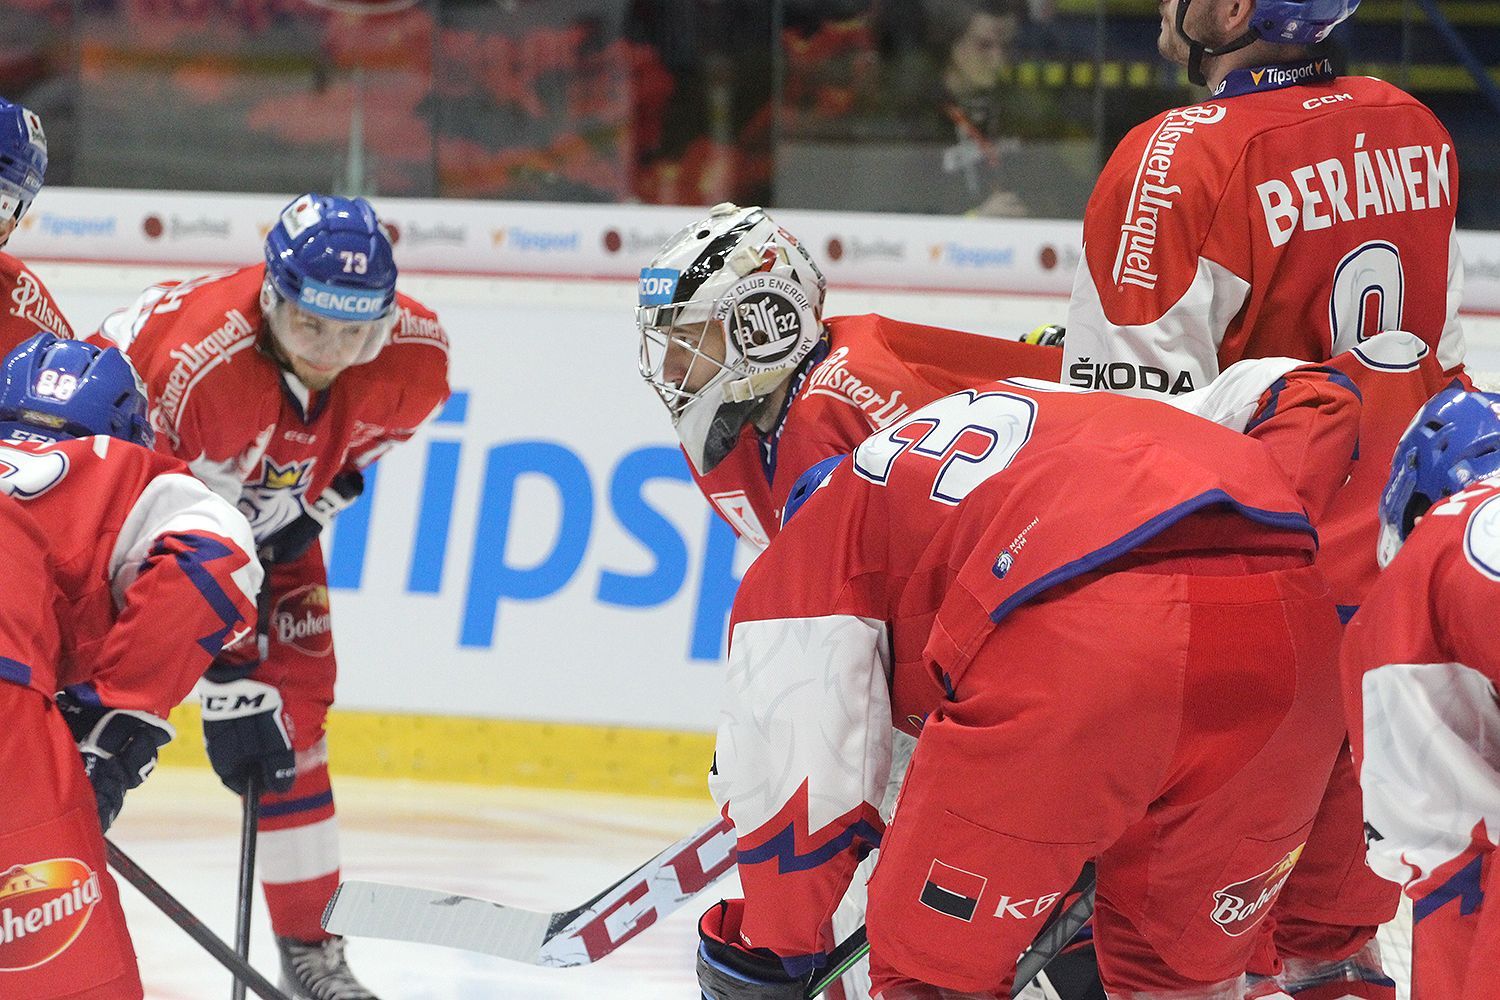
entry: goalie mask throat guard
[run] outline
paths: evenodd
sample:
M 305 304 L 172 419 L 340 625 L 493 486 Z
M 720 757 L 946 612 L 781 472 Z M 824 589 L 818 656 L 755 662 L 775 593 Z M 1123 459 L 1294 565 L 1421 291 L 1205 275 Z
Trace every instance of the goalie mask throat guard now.
M 684 449 L 700 474 L 710 472 L 726 455 L 762 402 L 791 377 L 823 337 L 820 316 L 825 288 L 824 276 L 803 247 L 760 209 L 724 203 L 711 210 L 707 218 L 676 233 L 641 273 L 637 323 L 640 340 L 639 372 L 667 407 Z

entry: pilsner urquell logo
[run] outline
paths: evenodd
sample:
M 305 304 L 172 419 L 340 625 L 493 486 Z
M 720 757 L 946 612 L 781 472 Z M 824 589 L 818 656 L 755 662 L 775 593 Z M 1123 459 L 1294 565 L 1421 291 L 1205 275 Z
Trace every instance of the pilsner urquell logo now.
M 101 895 L 98 875 L 83 862 L 72 858 L 58 858 L 26 864 L 17 864 L 0 874 L 0 971 L 21 971 L 42 965 L 65 951 L 81 933 Z
M 1210 917 L 1229 936 L 1238 937 L 1254 927 L 1269 908 L 1284 883 L 1291 873 L 1305 845 L 1299 845 L 1269 869 L 1242 881 L 1232 884 L 1214 892 L 1215 905 Z

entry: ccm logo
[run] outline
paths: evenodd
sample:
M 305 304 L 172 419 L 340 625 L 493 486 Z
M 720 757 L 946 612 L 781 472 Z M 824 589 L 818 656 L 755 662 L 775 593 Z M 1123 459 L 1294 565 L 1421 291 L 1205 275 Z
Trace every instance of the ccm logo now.
M 1341 94 L 1329 95 L 1313 98 L 1303 102 L 1303 108 L 1307 110 L 1314 110 L 1321 106 L 1332 105 L 1353 100 L 1352 94 L 1342 93 Z
M 264 706 L 265 693 L 253 695 L 242 694 L 232 695 L 212 695 L 204 698 L 203 705 L 205 711 L 214 712 L 239 711 L 246 709 L 258 709 Z

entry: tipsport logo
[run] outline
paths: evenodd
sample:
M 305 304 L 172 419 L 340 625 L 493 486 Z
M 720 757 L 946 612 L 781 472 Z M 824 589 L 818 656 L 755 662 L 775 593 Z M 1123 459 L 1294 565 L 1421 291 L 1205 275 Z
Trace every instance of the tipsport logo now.
M 494 648 L 504 630 L 506 605 L 550 599 L 586 576 L 595 602 L 615 608 L 648 611 L 691 591 L 691 621 L 684 643 L 689 659 L 718 662 L 724 647 L 728 616 L 740 579 L 736 569 L 739 541 L 732 528 L 705 503 L 700 506 L 705 532 L 690 539 L 651 499 L 668 482 L 692 489 L 693 480 L 685 459 L 677 446 L 651 445 L 635 448 L 612 460 L 608 469 L 592 468 L 582 454 L 557 440 L 504 441 L 485 445 L 463 439 L 471 400 L 467 392 L 455 392 L 429 431 L 409 544 L 404 589 L 410 595 L 436 595 L 455 585 L 448 571 L 449 552 L 470 550 L 468 578 L 462 582 L 462 613 L 457 625 L 457 646 L 474 649 Z M 336 518 L 334 535 L 326 548 L 330 589 L 360 589 L 373 536 L 370 514 L 382 491 L 406 488 L 400 480 L 382 486 L 379 462 L 365 470 L 366 488 L 360 499 Z M 558 499 L 551 547 L 538 559 L 523 531 L 518 503 L 523 481 L 529 490 L 544 482 Z M 638 571 L 584 565 L 591 544 L 609 534 L 622 534 L 646 554 L 647 570 Z M 483 463 L 474 523 L 459 524 L 455 512 L 460 466 L 463 461 Z M 403 544 L 400 529 L 394 537 L 382 533 L 380 545 Z
M 72 858 L 57 858 L 15 865 L 0 875 L 0 971 L 15 972 L 36 968 L 59 956 L 80 936 L 101 896 L 99 876 L 85 862 Z

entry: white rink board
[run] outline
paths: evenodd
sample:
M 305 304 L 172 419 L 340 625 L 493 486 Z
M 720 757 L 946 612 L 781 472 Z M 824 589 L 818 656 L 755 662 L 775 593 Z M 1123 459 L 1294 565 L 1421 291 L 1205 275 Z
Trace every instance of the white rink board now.
M 438 311 L 453 341 L 453 386 L 469 396 L 463 419 L 437 423 L 381 461 L 369 499 L 342 517 L 331 544 L 335 636 L 341 662 L 339 702 L 344 708 L 701 730 L 714 728 L 725 615 L 751 552 L 735 545 L 685 476 L 665 413 L 637 375 L 632 282 L 627 279 L 479 278 L 407 273 L 401 287 Z M 888 292 L 834 287 L 827 304 L 829 314 L 868 312 L 1008 336 L 1065 316 L 1066 300 L 1057 294 L 1012 296 L 958 292 Z M 81 333 L 157 279 L 189 276 L 202 268 L 37 262 L 33 265 Z M 1500 320 L 1474 317 L 1469 324 L 1473 370 L 1500 371 Z M 445 538 L 437 516 L 452 501 Z

